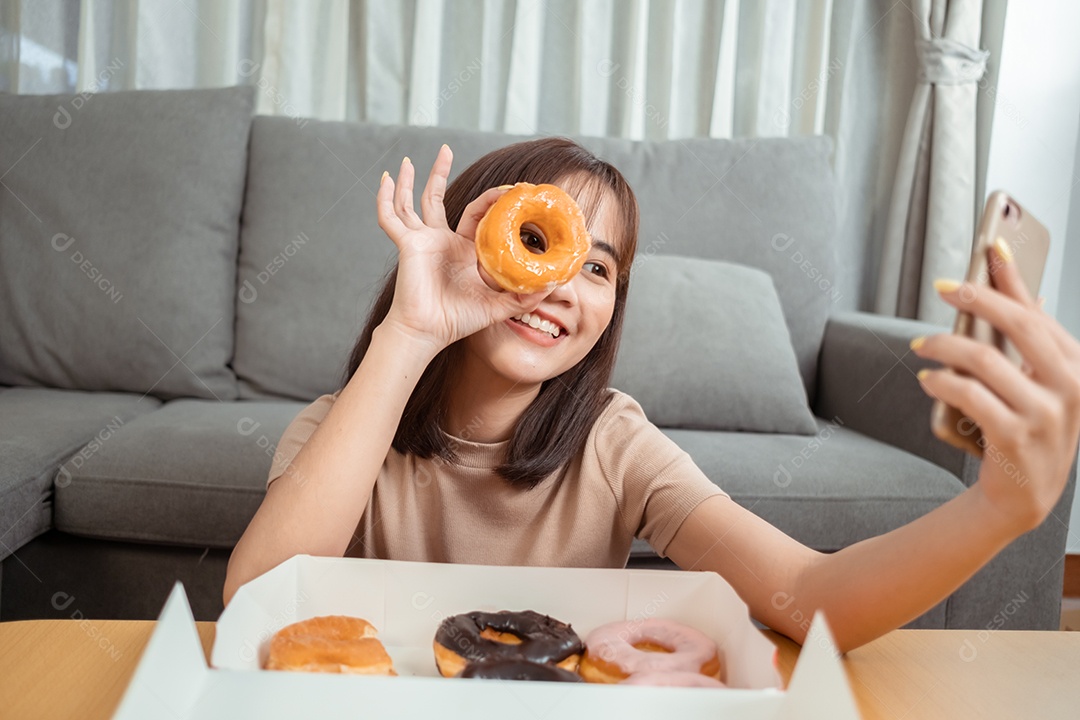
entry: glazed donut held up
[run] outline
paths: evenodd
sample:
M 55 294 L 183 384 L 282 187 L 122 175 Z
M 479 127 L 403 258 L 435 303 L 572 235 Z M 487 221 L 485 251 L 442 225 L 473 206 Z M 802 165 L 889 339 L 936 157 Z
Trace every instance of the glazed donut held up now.
M 591 246 L 584 215 L 572 197 L 556 185 L 544 184 L 538 185 L 522 182 L 509 189 L 490 208 L 478 225 L 475 240 L 477 257 L 484 270 L 504 289 L 516 293 L 526 294 L 552 290 L 573 278 L 583 267 Z
M 717 645 L 712 639 L 695 629 L 670 620 L 656 618 L 610 623 L 594 630 L 586 637 L 586 651 L 580 666 L 580 674 L 587 682 L 602 683 L 620 683 L 637 675 L 649 674 L 653 684 L 664 674 L 696 673 L 716 680 L 720 680 L 721 666 Z M 669 677 L 665 684 L 677 684 L 681 678 Z
M 380 641 L 375 638 L 376 630 L 371 624 L 360 618 L 339 615 L 317 617 L 291 624 L 281 629 L 272 637 L 265 669 L 276 670 L 381 675 L 396 675 L 390 658 Z
M 447 617 L 441 622 L 434 639 L 434 654 L 439 672 L 446 677 L 453 677 L 462 672 L 469 663 L 512 660 L 554 665 L 571 672 L 576 671 L 584 646 L 580 638 L 570 625 L 527 609 L 519 612 L 473 612 Z
M 450 149 L 444 145 L 436 158 L 422 196 L 423 219 L 413 209 L 415 169 L 410 160 L 404 159 L 396 181 L 386 173 L 380 182 L 376 203 L 379 225 L 398 249 L 398 259 L 392 303 L 381 326 L 398 330 L 421 345 L 420 349 L 437 353 L 457 341 L 536 307 L 543 296 L 504 292 L 484 270 L 477 256 L 476 229 L 491 208 L 506 192 L 505 186 L 489 188 L 466 205 L 453 228 L 449 226 L 443 197 L 448 188 L 452 157 Z

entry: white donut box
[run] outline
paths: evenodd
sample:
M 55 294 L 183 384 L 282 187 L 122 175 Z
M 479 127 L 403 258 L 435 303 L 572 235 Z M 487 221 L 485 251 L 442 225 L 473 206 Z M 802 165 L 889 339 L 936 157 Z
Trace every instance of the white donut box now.
M 554 720 L 616 718 L 719 718 L 795 720 L 814 718 L 845 720 L 859 716 L 831 634 L 822 616 L 815 618 L 787 691 L 781 690 L 774 647 L 752 623 L 745 604 L 718 574 L 706 572 L 563 568 L 502 567 L 296 556 L 241 587 L 218 621 L 211 663 L 208 667 L 182 584 L 176 583 L 114 717 L 120 720 L 155 718 L 197 719 L 342 717 L 387 718 L 550 718 Z M 431 647 L 436 629 L 443 617 L 475 610 L 519 610 L 532 609 L 571 624 L 580 636 L 607 622 L 658 617 L 681 621 L 717 640 L 730 689 L 649 687 L 540 682 L 449 679 L 438 676 Z M 270 636 L 285 625 L 312 617 L 338 614 L 369 619 L 393 660 L 398 677 L 385 677 L 268 671 L 260 669 Z

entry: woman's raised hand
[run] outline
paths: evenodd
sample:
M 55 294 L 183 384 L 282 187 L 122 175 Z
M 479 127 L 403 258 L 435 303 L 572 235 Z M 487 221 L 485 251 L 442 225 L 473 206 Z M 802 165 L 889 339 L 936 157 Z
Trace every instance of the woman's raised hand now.
M 942 362 L 948 368 L 919 373 L 926 392 L 958 408 L 981 426 L 984 455 L 977 484 L 990 502 L 1020 533 L 1034 528 L 1047 517 L 1063 491 L 1071 466 L 1077 458 L 1077 440 L 1080 433 L 1080 344 L 1030 297 L 1007 247 L 995 245 L 989 261 L 993 287 L 943 281 L 936 284 L 946 302 L 986 320 L 1010 339 L 1024 359 L 1024 368 L 1017 367 L 998 349 L 964 337 L 941 333 L 912 343 L 917 355 Z
M 475 250 L 474 238 L 477 225 L 490 207 L 508 188 L 488 189 L 467 206 L 455 231 L 448 226 L 443 201 L 452 162 L 451 149 L 443 144 L 434 163 L 421 199 L 422 218 L 413 210 L 414 167 L 408 158 L 403 159 L 396 182 L 384 172 L 377 194 L 378 223 L 400 250 L 393 304 L 384 322 L 432 345 L 436 352 L 456 341 L 496 323 L 535 308 L 547 293 L 521 295 L 495 289 L 494 282 L 482 277 Z

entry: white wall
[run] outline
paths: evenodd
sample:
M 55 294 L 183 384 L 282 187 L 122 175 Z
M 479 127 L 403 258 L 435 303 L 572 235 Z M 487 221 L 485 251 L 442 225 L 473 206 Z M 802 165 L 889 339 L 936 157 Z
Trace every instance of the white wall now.
M 1074 184 L 1068 221 L 1067 244 L 1064 261 L 1063 279 L 1068 281 L 1061 283 L 1057 313 L 1058 320 L 1076 337 L 1080 338 L 1080 184 Z M 1068 541 L 1068 553 L 1080 554 L 1080 492 L 1073 503 Z M 1074 171 L 1080 176 L 1080 135 L 1077 139 L 1077 149 L 1074 161 Z
M 993 94 L 994 113 L 987 160 L 985 190 L 1006 189 L 1050 230 L 1051 247 L 1041 292 L 1047 299 L 1046 307 L 1075 335 L 1080 337 L 1080 267 L 1080 94 L 1080 44 L 1075 41 L 1080 22 L 1080 4 L 1074 0 L 1013 0 L 1007 6 L 998 71 L 998 83 L 983 90 Z M 1080 553 L 1080 499 L 1073 505 L 1068 551 Z

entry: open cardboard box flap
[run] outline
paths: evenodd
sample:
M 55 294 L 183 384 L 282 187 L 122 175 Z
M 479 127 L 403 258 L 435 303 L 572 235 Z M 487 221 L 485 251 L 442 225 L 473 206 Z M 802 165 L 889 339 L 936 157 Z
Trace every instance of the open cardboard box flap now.
M 680 717 L 798 720 L 821 718 L 844 720 L 859 718 L 832 636 L 822 615 L 815 618 L 787 692 L 782 692 L 775 668 L 775 648 L 751 624 L 745 606 L 726 582 L 716 574 L 639 570 L 493 567 L 296 556 L 241 588 L 218 622 L 211 669 L 207 664 L 182 584 L 175 585 L 115 716 L 118 720 L 164 717 L 212 719 L 257 716 L 262 720 L 303 716 L 367 715 L 401 718 L 461 717 L 644 718 L 668 717 L 675 709 Z M 718 641 L 733 689 L 719 690 L 506 681 L 460 681 L 438 678 L 430 648 L 435 629 L 444 616 L 466 611 L 529 608 L 569 622 L 583 636 L 600 624 L 624 618 L 668 617 L 695 626 Z M 399 677 L 370 677 L 260 671 L 267 639 L 288 623 L 327 614 L 351 614 L 371 620 L 395 662 Z

